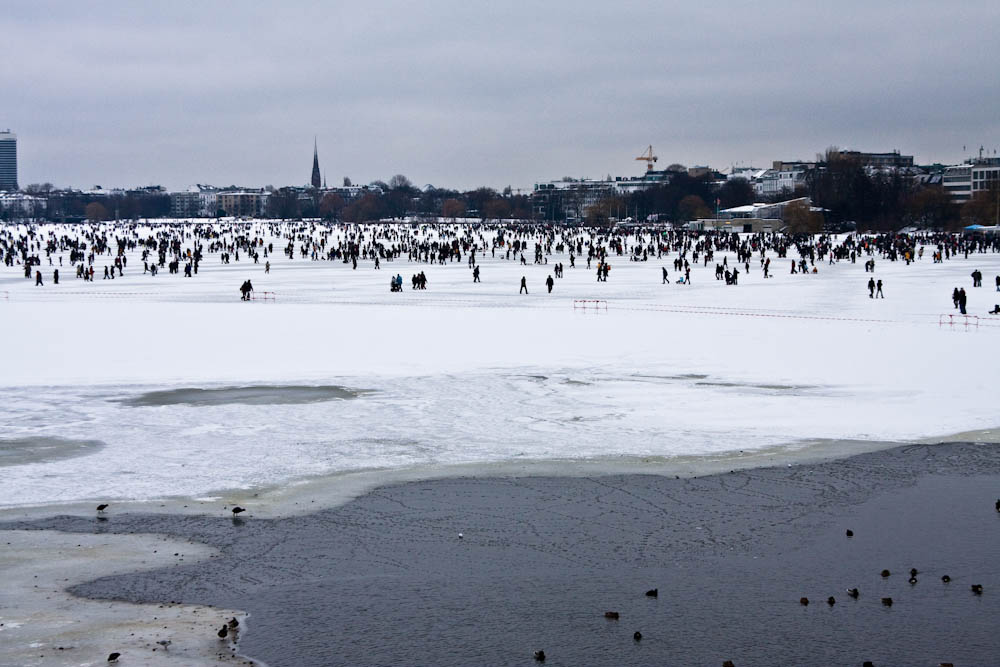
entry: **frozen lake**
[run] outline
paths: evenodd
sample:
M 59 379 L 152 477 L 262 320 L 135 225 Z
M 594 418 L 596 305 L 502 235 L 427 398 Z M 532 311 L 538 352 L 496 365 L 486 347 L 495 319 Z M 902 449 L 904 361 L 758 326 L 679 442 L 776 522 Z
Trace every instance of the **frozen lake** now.
M 350 263 L 284 256 L 276 240 L 269 273 L 246 258 L 222 265 L 216 252 L 207 255 L 197 275 L 143 275 L 139 251 L 131 251 L 124 278 L 100 280 L 101 255 L 96 282 L 74 279 L 67 256 L 58 287 L 43 257 L 44 287 L 23 277 L 23 266 L 0 267 L 0 316 L 4 359 L 0 367 L 0 449 L 20 448 L 0 470 L 2 506 L 124 498 L 143 500 L 278 485 L 297 479 L 347 471 L 519 461 L 633 460 L 726 455 L 775 448 L 799 448 L 814 439 L 905 441 L 999 426 L 991 382 L 999 372 L 1000 319 L 985 314 L 1000 298 L 992 283 L 1000 268 L 1000 254 L 977 254 L 933 264 L 929 252 L 909 266 L 875 257 L 877 278 L 884 280 L 886 299 L 869 300 L 863 262 L 817 263 L 817 275 L 789 275 L 790 259 L 772 258 L 773 279 L 763 280 L 756 255 L 736 287 L 714 279 L 714 262 L 735 263 L 735 254 L 716 253 L 712 265 L 691 264 L 692 285 L 676 284 L 675 253 L 641 263 L 612 255 L 610 280 L 598 283 L 582 257 L 572 269 L 566 253 L 552 253 L 546 266 L 478 255 L 483 282 L 474 284 L 466 261 L 434 265 L 407 260 Z M 974 325 L 938 323 L 953 311 L 951 290 L 965 286 Z M 240 302 L 238 287 L 247 278 L 275 299 Z M 97 443 L 66 456 L 65 447 L 24 447 L 24 443 Z M 543 282 L 561 260 L 566 272 L 548 295 Z M 428 277 L 427 291 L 410 290 L 410 275 L 422 270 Z M 403 293 L 389 293 L 389 275 L 403 275 Z M 970 271 L 981 269 L 986 287 L 972 289 Z M 599 307 L 577 308 L 580 299 L 605 301 Z M 530 294 L 518 295 L 520 277 L 525 275 Z M 661 266 L 669 269 L 671 284 L 661 284 Z

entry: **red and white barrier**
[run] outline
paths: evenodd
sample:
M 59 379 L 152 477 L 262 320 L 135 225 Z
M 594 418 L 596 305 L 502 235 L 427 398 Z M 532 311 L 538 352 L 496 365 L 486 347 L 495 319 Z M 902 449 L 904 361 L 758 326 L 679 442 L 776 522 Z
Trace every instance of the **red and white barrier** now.
M 607 310 L 607 300 L 573 300 L 573 309 L 600 309 Z
M 939 316 L 939 326 L 946 324 L 953 327 L 956 323 L 967 327 L 972 326 L 978 327 L 980 323 L 979 320 L 980 320 L 979 316 L 964 314 L 943 314 Z

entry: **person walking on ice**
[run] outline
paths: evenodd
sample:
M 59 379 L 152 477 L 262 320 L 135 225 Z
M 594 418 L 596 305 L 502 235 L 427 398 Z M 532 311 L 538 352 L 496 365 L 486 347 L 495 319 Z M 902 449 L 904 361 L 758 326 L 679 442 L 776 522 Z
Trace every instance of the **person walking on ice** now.
M 526 283 L 526 277 L 522 275 L 520 286 L 519 294 L 521 293 L 528 294 L 528 291 Z
M 870 278 L 868 282 L 869 296 L 870 298 L 874 298 L 875 288 L 876 286 L 874 278 Z
M 250 280 L 248 279 L 242 284 L 240 288 L 241 296 L 241 300 L 248 301 L 250 300 L 250 294 L 253 290 L 253 288 Z
M 884 298 L 883 289 L 883 282 L 880 278 L 876 284 L 876 298 Z
M 548 293 L 551 293 L 553 288 L 554 282 L 553 278 L 550 274 L 545 282 L 547 287 Z
M 662 284 L 669 284 L 668 273 L 667 269 L 664 267 L 662 267 Z M 998 291 L 1000 291 L 1000 276 L 998 276 Z

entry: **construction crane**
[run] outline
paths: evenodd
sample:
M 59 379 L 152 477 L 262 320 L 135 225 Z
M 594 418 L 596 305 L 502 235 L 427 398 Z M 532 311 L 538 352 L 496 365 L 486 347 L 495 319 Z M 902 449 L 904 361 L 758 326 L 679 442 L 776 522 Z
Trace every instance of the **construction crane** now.
M 653 149 L 651 145 L 650 145 L 645 153 L 635 158 L 635 160 L 644 161 L 647 163 L 647 171 L 652 171 L 654 168 L 654 163 L 659 159 L 653 153 Z

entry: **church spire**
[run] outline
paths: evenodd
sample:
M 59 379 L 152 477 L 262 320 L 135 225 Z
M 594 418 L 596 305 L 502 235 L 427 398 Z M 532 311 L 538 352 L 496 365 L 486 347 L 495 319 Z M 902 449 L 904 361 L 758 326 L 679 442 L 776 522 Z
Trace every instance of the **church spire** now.
M 321 188 L 321 174 L 318 159 L 318 144 L 316 139 L 314 136 L 314 155 L 311 179 L 311 185 L 315 188 Z

